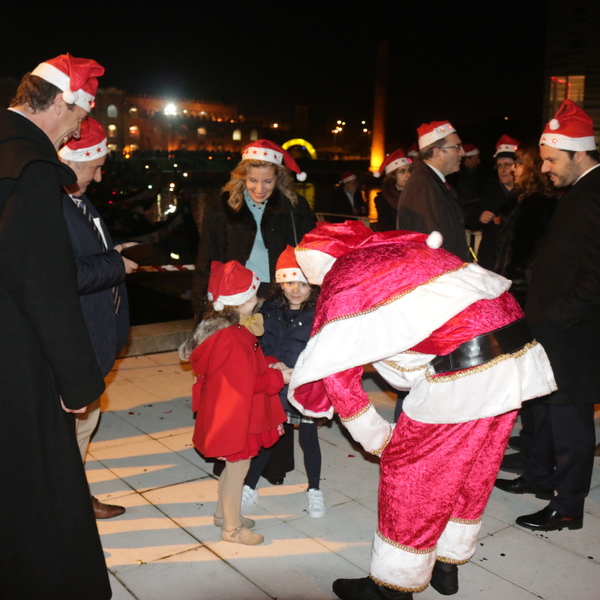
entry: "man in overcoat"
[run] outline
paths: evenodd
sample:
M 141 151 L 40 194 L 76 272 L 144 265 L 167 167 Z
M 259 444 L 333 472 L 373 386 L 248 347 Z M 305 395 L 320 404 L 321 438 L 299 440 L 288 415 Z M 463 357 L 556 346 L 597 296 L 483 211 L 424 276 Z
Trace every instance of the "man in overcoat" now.
M 137 264 L 121 255 L 121 250 L 135 244 L 131 242 L 114 246 L 109 233 L 98 212 L 85 195 L 88 185 L 93 181 L 100 182 L 108 150 L 106 134 L 100 124 L 90 117 L 82 123 L 79 139 L 73 138 L 59 150 L 59 158 L 74 170 L 78 181 L 62 193 L 62 204 L 76 263 L 78 287 L 85 321 L 102 375 L 106 377 L 112 368 L 118 353 L 126 343 L 129 331 L 129 313 L 125 283 L 125 275 L 137 269 Z M 76 417 L 76 435 L 82 458 L 84 462 L 90 439 L 98 423 L 100 415 L 100 399 L 98 398 Z M 125 513 L 124 507 L 102 503 L 92 496 L 92 504 L 96 518 L 110 518 Z
M 594 404 L 600 402 L 597 377 L 600 331 L 600 182 L 599 157 L 595 141 L 592 121 L 587 114 L 570 100 L 566 100 L 544 130 L 540 142 L 540 153 L 543 160 L 542 171 L 548 174 L 555 187 L 568 190 L 559 201 L 534 266 L 525 313 L 533 333 L 548 353 L 559 389 L 533 406 L 534 430 L 530 460 L 521 477 L 513 480 L 497 479 L 496 486 L 505 491 L 518 494 L 532 493 L 551 502 L 538 513 L 518 517 L 516 523 L 531 530 L 547 531 L 565 528 L 578 529 L 583 526 L 584 500 L 590 489 L 595 443 Z
M 89 490 L 75 438 L 73 414 L 99 397 L 105 387 L 85 325 L 78 296 L 75 264 L 61 204 L 60 188 L 75 182 L 74 172 L 58 160 L 56 151 L 64 139 L 78 134 L 81 122 L 88 116 L 103 68 L 95 61 L 64 55 L 39 65 L 33 72 L 25 75 L 9 110 L 0 111 L 0 313 L 2 317 L 0 376 L 0 480 L 2 484 L 0 499 L 0 597 L 15 600 L 105 600 L 111 596 L 104 558 L 90 502 Z
M 461 160 L 464 155 L 461 140 L 453 126 L 446 120 L 422 125 L 417 129 L 421 161 L 415 162 L 415 168 L 400 197 L 398 206 L 397 229 L 425 233 L 439 231 L 443 237 L 443 248 L 465 261 L 471 260 L 466 238 L 462 211 L 455 195 L 446 179 L 447 175 L 457 172 L 460 168 Z

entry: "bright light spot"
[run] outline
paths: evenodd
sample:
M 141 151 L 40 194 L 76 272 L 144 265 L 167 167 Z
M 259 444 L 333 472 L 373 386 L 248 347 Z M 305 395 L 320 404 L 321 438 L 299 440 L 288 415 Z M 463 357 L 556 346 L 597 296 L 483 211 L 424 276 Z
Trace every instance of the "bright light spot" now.
M 165 106 L 164 110 L 164 114 L 172 116 L 177 114 L 177 110 L 175 105 L 174 103 L 170 103 Z
M 150 183 L 148 186 L 148 189 L 153 189 L 153 187 Z
M 188 177 L 188 173 L 186 172 L 184 172 L 183 175 L 183 177 Z
M 174 163 L 173 167 L 176 168 L 178 167 L 178 164 L 176 163 Z
M 361 124 L 365 125 L 366 123 L 367 122 L 363 120 L 362 122 L 361 120 Z
M 278 123 L 273 123 L 272 127 L 274 128 L 278 128 Z
M 368 131 L 368 129 L 367 128 L 363 128 L 363 132 L 367 133 Z
M 150 168 L 149 165 L 145 165 L 145 169 L 149 169 Z
M 126 159 L 129 159 L 130 157 L 129 153 L 128 155 L 127 153 L 125 156 Z
M 171 254 L 170 252 L 170 257 L 175 260 L 177 260 L 181 257 L 177 254 L 172 252 Z

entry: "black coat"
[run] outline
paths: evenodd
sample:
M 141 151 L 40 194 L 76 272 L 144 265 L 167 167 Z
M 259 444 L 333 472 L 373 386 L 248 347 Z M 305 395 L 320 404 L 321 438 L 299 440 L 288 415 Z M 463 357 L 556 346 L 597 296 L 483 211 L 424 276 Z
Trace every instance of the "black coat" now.
M 559 200 L 533 269 L 525 313 L 534 335 L 547 351 L 557 382 L 558 391 L 547 397 L 546 402 L 552 404 L 587 404 L 600 402 L 600 389 L 598 385 L 597 371 L 600 354 L 600 209 L 600 166 L 583 177 Z
M 462 222 L 462 211 L 452 191 L 446 187 L 437 174 L 424 161 L 418 161 L 400 196 L 398 211 L 397 230 L 415 231 L 428 234 L 434 231 L 439 231 L 443 237 L 442 247 L 465 261 L 470 262 L 471 258 L 466 239 L 466 232 Z
M 235 259 L 244 266 L 250 256 L 257 230 L 255 219 L 244 201 L 239 211 L 235 212 L 227 202 L 229 194 L 223 193 L 217 202 L 208 207 L 203 224 L 203 229 L 199 245 L 193 296 L 194 311 L 196 315 L 201 314 L 204 308 L 207 285 L 212 261 L 226 262 Z M 288 199 L 276 189 L 268 200 L 261 222 L 261 232 L 268 253 L 271 281 L 275 280 L 275 268 L 277 260 L 287 245 L 295 246 L 307 232 L 315 227 L 315 218 L 304 197 L 297 195 L 298 205 L 293 209 Z
M 64 600 L 102 600 L 110 597 L 110 587 L 75 432 L 74 417 L 61 408 L 60 397 L 69 408 L 84 407 L 102 395 L 104 385 L 83 318 L 77 287 L 75 265 L 61 204 L 60 188 L 76 181 L 71 169 L 59 162 L 54 147 L 44 132 L 24 117 L 11 111 L 0 111 L 0 311 L 2 322 L 0 341 L 0 478 L 2 489 L 0 496 L 0 598 Z
M 351 203 L 344 189 L 343 185 L 338 185 L 332 193 L 329 200 L 328 208 L 328 212 L 341 215 L 366 215 L 367 209 L 360 186 L 353 195 L 353 206 Z
M 283 362 L 289 367 L 294 367 L 299 356 L 306 346 L 310 338 L 315 312 L 315 308 L 303 310 L 292 310 L 283 308 L 282 303 L 275 300 L 266 300 L 260 309 L 264 319 L 265 333 L 258 339 L 265 355 L 274 357 Z M 297 410 L 291 406 L 287 398 L 288 387 L 287 385 L 280 391 L 280 396 L 284 410 L 299 414 Z
M 116 251 L 107 229 L 96 210 L 86 197 L 82 197 L 90 214 L 99 220 L 108 246 L 108 251 L 104 252 L 104 246 L 84 213 L 67 194 L 63 192 L 62 197 L 63 209 L 76 262 L 78 287 L 85 321 L 102 375 L 106 376 L 112 368 L 116 357 L 127 341 L 129 329 L 129 312 L 126 287 L 124 283 L 126 274 L 124 264 L 120 253 Z M 120 300 L 119 315 L 114 312 L 113 286 L 118 286 Z
M 375 197 L 375 203 L 378 219 L 374 229 L 379 232 L 390 231 L 396 230 L 397 214 L 397 207 L 401 193 L 396 189 L 394 184 L 384 187 Z

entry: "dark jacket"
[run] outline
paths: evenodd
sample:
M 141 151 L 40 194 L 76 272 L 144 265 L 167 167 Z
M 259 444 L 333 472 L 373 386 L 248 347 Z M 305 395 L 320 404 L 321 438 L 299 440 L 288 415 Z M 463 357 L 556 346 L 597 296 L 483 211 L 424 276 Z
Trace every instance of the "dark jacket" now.
M 125 279 L 125 267 L 120 253 L 115 250 L 113 243 L 104 223 L 100 221 L 109 250 L 104 252 L 104 247 L 96 232 L 83 212 L 66 193 L 62 193 L 63 209 L 76 262 L 78 287 L 85 321 L 102 375 L 106 376 L 112 368 L 118 353 L 126 343 L 129 330 L 129 312 Z M 120 298 L 119 314 L 115 313 L 112 287 L 117 285 Z M 86 203 L 87 209 L 93 217 L 100 219 L 99 213 L 84 195 L 81 200 Z
M 217 202 L 208 207 L 203 223 L 203 229 L 199 245 L 194 284 L 193 299 L 194 311 L 197 316 L 203 312 L 211 262 L 215 260 L 222 262 L 236 260 L 244 265 L 250 256 L 257 230 L 256 221 L 244 202 L 237 213 L 227 204 L 228 194 L 224 192 Z M 268 251 L 269 269 L 272 282 L 275 277 L 275 268 L 277 260 L 287 245 L 295 246 L 307 232 L 315 227 L 315 218 L 304 197 L 298 195 L 298 205 L 293 209 L 288 199 L 276 189 L 267 202 L 261 222 L 261 229 L 264 242 Z
M 471 256 L 468 248 L 465 229 L 462 222 L 462 211 L 452 191 L 446 187 L 437 174 L 424 161 L 418 161 L 412 174 L 405 186 L 399 199 L 397 229 L 401 230 L 414 231 L 428 234 L 434 231 L 439 231 L 443 237 L 442 247 L 467 262 L 471 262 Z
M 331 194 L 328 206 L 328 212 L 343 215 L 366 215 L 367 209 L 363 196 L 360 186 L 353 195 L 353 199 L 354 205 L 352 205 L 344 189 L 343 185 L 338 185 Z
M 401 192 L 396 189 L 394 182 L 388 186 L 384 185 L 381 191 L 375 196 L 375 202 L 378 218 L 376 225 L 372 228 L 379 232 L 390 231 L 396 230 L 397 214 L 397 208 Z
M 534 265 L 525 312 L 534 336 L 544 347 L 549 357 L 559 389 L 545 400 L 551 404 L 584 404 L 600 402 L 597 372 L 599 355 L 600 318 L 600 166 L 583 177 L 559 200 Z
M 260 337 L 259 341 L 265 355 L 275 356 L 279 361 L 283 362 L 289 367 L 294 367 L 299 356 L 306 346 L 310 338 L 314 318 L 315 308 L 303 310 L 292 310 L 284 308 L 279 300 L 266 300 L 259 311 L 263 314 L 265 331 L 264 335 Z M 287 397 L 288 386 L 287 385 L 280 391 L 280 396 L 284 410 L 298 414 L 297 410 L 289 404 Z
M 4 491 L 0 494 L 0 597 L 27 600 L 46 598 L 105 600 L 111 596 L 104 557 L 90 501 L 90 494 L 76 440 L 74 418 L 62 409 L 60 399 L 71 409 L 86 406 L 102 394 L 104 385 L 83 318 L 77 287 L 75 265 L 61 204 L 61 187 L 75 183 L 75 176 L 71 169 L 59 162 L 56 151 L 46 134 L 26 118 L 11 111 L 0 111 L 0 312 L 2 320 L 0 340 L 0 400 L 2 415 L 0 422 L 0 477 Z

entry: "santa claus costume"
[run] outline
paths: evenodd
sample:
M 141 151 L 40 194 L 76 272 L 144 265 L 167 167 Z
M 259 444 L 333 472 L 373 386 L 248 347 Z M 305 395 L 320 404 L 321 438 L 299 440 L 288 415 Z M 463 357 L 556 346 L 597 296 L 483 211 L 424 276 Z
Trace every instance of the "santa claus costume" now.
M 381 477 L 379 493 L 379 524 L 374 540 L 369 579 L 335 581 L 334 590 L 340 598 L 389 598 L 408 599 L 431 583 L 436 590 L 448 595 L 458 591 L 457 565 L 467 562 L 473 554 L 483 514 L 519 407 L 524 400 L 541 396 L 556 388 L 545 350 L 531 338 L 520 308 L 508 291 L 511 282 L 474 264 L 465 263 L 440 247 L 441 236 L 396 231 L 375 234 L 358 222 L 322 226 L 305 236 L 296 250 L 298 262 L 311 283 L 323 284 L 311 338 L 296 364 L 290 387 L 290 400 L 311 416 L 331 416 L 334 408 L 352 435 L 366 450 L 381 457 Z M 361 387 L 362 365 L 372 362 L 380 374 L 397 389 L 410 389 L 401 418 L 395 428 L 378 414 Z

